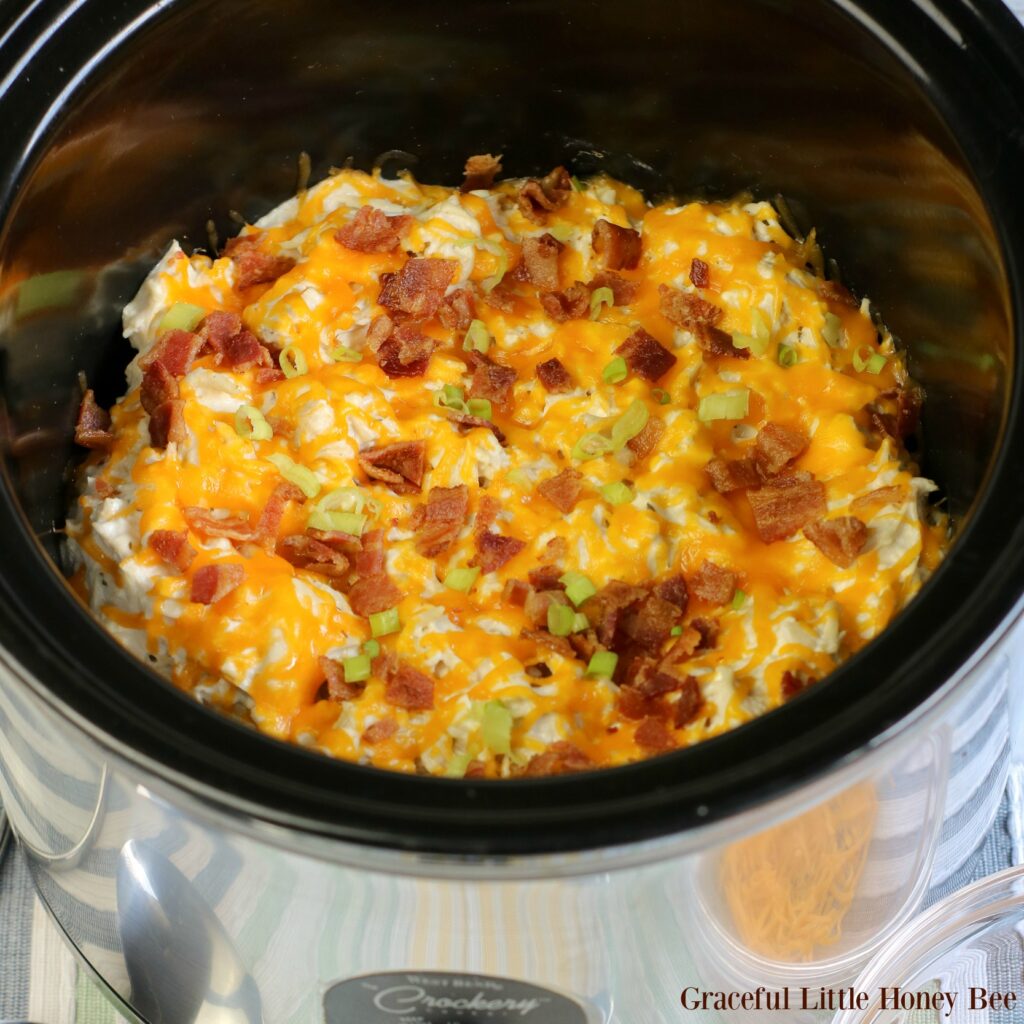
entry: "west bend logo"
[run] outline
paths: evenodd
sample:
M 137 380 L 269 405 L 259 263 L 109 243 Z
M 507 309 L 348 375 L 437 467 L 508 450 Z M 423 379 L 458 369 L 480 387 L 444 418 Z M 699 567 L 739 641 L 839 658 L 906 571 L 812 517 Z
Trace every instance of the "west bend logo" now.
M 524 1019 L 550 1001 L 544 997 L 513 998 L 499 997 L 479 989 L 472 994 L 454 994 L 434 995 L 422 986 L 411 984 L 394 986 L 378 991 L 374 997 L 373 1003 L 376 1008 L 386 1013 L 399 1015 L 422 1009 L 460 1011 L 497 1012 L 517 1014 Z

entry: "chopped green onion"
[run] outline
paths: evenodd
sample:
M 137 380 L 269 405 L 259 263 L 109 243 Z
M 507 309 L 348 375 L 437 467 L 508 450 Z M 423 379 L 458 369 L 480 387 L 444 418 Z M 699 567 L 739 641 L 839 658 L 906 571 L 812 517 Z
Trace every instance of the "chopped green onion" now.
M 558 241 L 563 244 L 567 242 L 572 235 L 574 228 L 570 225 L 554 225 L 548 227 L 547 232 Z
M 380 503 L 365 493 L 363 489 L 356 487 L 346 486 L 333 489 L 319 499 L 316 504 L 316 508 L 321 511 L 362 512 L 367 508 L 376 515 L 382 510 Z
M 287 378 L 292 378 L 304 374 L 308 371 L 308 364 L 304 352 L 293 346 L 287 346 L 280 352 L 279 361 L 280 368 Z
M 374 639 L 370 639 L 363 643 L 362 648 L 363 652 L 372 659 L 378 657 L 381 651 L 380 642 Z
M 601 496 L 609 503 L 614 506 L 625 504 L 632 501 L 634 497 L 632 490 L 624 483 L 620 481 L 603 485 L 600 489 Z
M 770 325 L 763 311 L 758 308 L 754 308 L 751 315 L 752 321 L 752 332 L 754 337 L 766 344 L 770 339 Z
M 331 357 L 334 361 L 357 363 L 362 361 L 362 354 L 360 351 L 347 346 L 340 345 L 331 350 Z
M 586 675 L 607 678 L 611 678 L 614 674 L 617 665 L 618 657 L 615 653 L 607 651 L 598 651 L 592 656 L 587 667 Z
M 732 340 L 734 347 L 741 349 L 748 349 L 755 355 L 759 356 L 764 354 L 768 346 L 768 341 L 757 337 L 739 332 L 732 333 Z
M 506 755 L 511 754 L 511 736 L 513 724 L 513 716 L 506 706 L 499 700 L 491 700 L 484 704 L 481 713 L 481 735 L 486 746 L 492 753 Z
M 463 351 L 477 351 L 483 354 L 488 351 L 492 339 L 484 323 L 478 319 L 473 319 L 464 337 Z
M 584 187 L 580 179 L 577 176 L 573 175 L 570 178 L 573 188 L 578 192 L 584 192 Z
M 176 303 L 167 310 L 158 325 L 157 332 L 162 333 L 177 329 L 191 332 L 208 313 L 204 308 L 190 303 Z
M 251 405 L 240 405 L 235 413 L 234 422 L 235 431 L 240 437 L 253 440 L 267 440 L 273 436 L 273 429 L 258 408 Z
M 611 434 L 612 443 L 616 450 L 622 448 L 627 442 L 640 434 L 647 425 L 649 417 L 649 412 L 644 402 L 638 399 L 633 401 L 629 408 L 615 423 L 612 427 Z
M 467 593 L 472 587 L 480 572 L 479 566 L 472 568 L 456 568 L 449 571 L 444 580 L 444 585 L 448 588 L 458 592 Z
M 603 313 L 602 306 L 610 307 L 614 306 L 614 291 L 609 287 L 599 287 L 592 293 L 590 301 L 590 320 L 598 320 Z
M 679 625 L 673 627 L 670 631 L 670 636 L 676 637 L 681 636 L 683 631 L 683 627 Z
M 365 654 L 362 654 L 347 658 L 342 661 L 345 681 L 349 683 L 361 682 L 369 679 L 371 672 L 371 658 Z
M 354 537 L 361 536 L 365 528 L 368 517 L 362 514 L 352 512 L 332 511 L 326 511 L 319 509 L 314 509 L 310 514 L 307 520 L 307 527 L 332 532 L 344 533 Z
M 865 346 L 863 346 L 854 351 L 852 361 L 855 368 L 858 372 L 867 372 L 873 374 L 878 374 L 884 367 L 887 361 L 886 357 L 877 352 L 873 352 Z M 862 350 L 869 353 L 866 359 L 862 356 Z
M 440 408 L 449 408 L 462 413 L 467 412 L 467 406 L 464 397 L 464 392 L 462 388 L 455 385 L 446 384 L 434 394 L 434 405 Z
M 274 464 L 285 479 L 299 487 L 308 498 L 314 498 L 320 493 L 321 485 L 311 470 L 296 463 L 286 455 L 275 453 L 267 456 L 268 461 Z
M 508 482 L 521 487 L 526 487 L 530 485 L 530 479 L 524 470 L 517 468 L 510 471 L 505 475 Z
M 613 384 L 618 384 L 625 380 L 628 375 L 628 368 L 624 358 L 620 356 L 616 356 L 602 369 L 602 378 L 606 383 Z
M 779 347 L 777 359 L 779 365 L 785 368 L 793 367 L 799 360 L 799 356 L 797 350 L 793 347 L 783 343 Z
M 467 401 L 466 405 L 468 413 L 475 417 L 489 421 L 493 419 L 492 404 L 488 399 L 476 398 L 472 398 Z
M 824 316 L 824 324 L 821 330 L 822 337 L 831 348 L 836 348 L 840 346 L 842 325 L 841 319 L 835 314 L 827 311 Z
M 573 609 L 566 605 L 551 603 L 547 611 L 547 622 L 548 630 L 552 635 L 562 637 L 568 636 L 572 632 L 575 616 Z
M 508 269 L 508 254 L 502 245 L 492 240 L 480 237 L 470 238 L 459 238 L 453 240 L 456 245 L 472 245 L 489 252 L 498 259 L 498 268 L 494 274 L 480 282 L 485 291 L 490 292 L 500 283 Z
M 573 459 L 584 461 L 606 455 L 615 449 L 610 439 L 599 433 L 590 432 L 583 435 L 576 443 L 571 454 Z
M 671 397 L 667 391 L 659 388 L 653 388 L 650 395 L 661 405 L 666 405 L 670 403 Z
M 736 589 L 732 599 L 731 606 L 733 610 L 739 610 L 745 604 L 747 596 L 745 592 L 740 589 Z
M 450 758 L 445 770 L 446 777 L 453 778 L 463 778 L 471 761 L 474 759 L 468 751 L 463 753 L 454 755 Z
M 398 632 L 401 627 L 398 610 L 395 606 L 384 611 L 371 614 L 369 620 L 372 636 L 378 637 Z
M 597 589 L 588 577 L 580 573 L 574 572 L 567 572 L 560 577 L 560 581 L 566 588 L 566 594 L 572 602 L 577 607 L 596 594 Z
M 576 633 L 586 631 L 590 626 L 590 622 L 587 616 L 581 612 L 577 612 L 574 616 L 572 629 L 572 633 Z
M 704 396 L 700 400 L 698 411 L 698 419 L 702 422 L 709 422 L 717 420 L 736 420 L 743 419 L 749 412 L 749 389 L 737 389 Z

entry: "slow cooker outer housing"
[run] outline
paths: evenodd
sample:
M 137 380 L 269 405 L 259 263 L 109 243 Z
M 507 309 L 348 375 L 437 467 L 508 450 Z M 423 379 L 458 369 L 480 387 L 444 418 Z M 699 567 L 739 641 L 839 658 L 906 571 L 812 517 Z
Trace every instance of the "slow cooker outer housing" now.
M 376 845 L 449 853 L 512 854 L 587 848 L 648 839 L 732 817 L 849 762 L 923 712 L 1001 632 L 1019 607 L 1024 547 L 1021 333 L 1024 150 L 1024 33 L 998 1 L 790 3 L 773 0 L 631 4 L 628 11 L 603 3 L 483 2 L 445 9 L 399 0 L 367 5 L 326 3 L 60 3 L 41 0 L 18 14 L 0 38 L 5 123 L 0 250 L 5 477 L 0 513 L 6 555 L 0 573 L 0 635 L 9 667 L 41 698 L 123 760 L 196 800 L 287 828 Z M 70 594 L 43 552 L 59 564 L 59 529 L 70 494 L 78 371 L 83 369 L 107 402 L 120 393 L 128 351 L 118 335 L 120 309 L 171 238 L 203 247 L 208 217 L 230 234 L 230 209 L 252 219 L 294 190 L 297 154 L 311 152 L 315 176 L 351 158 L 361 167 L 394 147 L 411 152 L 422 179 L 455 182 L 469 152 L 502 152 L 511 174 L 536 173 L 562 161 L 583 175 L 603 168 L 657 195 L 784 194 L 840 262 L 853 288 L 870 295 L 911 351 L 913 371 L 927 388 L 924 461 L 962 525 L 954 554 L 886 634 L 818 687 L 762 720 L 697 748 L 596 775 L 486 784 L 397 776 L 328 760 L 265 738 L 201 709 L 122 651 Z M 18 283 L 58 271 L 39 292 Z

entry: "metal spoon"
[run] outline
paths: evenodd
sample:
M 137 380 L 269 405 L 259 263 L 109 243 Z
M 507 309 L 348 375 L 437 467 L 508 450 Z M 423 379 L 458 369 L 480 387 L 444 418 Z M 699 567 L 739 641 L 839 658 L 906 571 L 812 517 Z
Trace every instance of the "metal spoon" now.
M 133 840 L 123 846 L 117 867 L 117 922 L 131 988 L 131 1004 L 138 1014 L 152 1024 L 262 1024 L 261 1000 L 255 983 L 242 964 L 233 943 L 216 916 L 191 883 L 168 859 L 144 843 Z

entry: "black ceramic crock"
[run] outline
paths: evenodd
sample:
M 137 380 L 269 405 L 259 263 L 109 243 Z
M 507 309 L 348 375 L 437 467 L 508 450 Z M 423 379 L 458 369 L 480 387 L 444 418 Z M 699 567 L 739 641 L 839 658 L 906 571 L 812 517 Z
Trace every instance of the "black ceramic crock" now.
M 639 0 L 492 0 L 439 4 L 429 0 L 188 2 L 4 0 L 0 41 L 0 387 L 3 463 L 0 503 L 0 643 L 45 701 L 125 758 L 218 805 L 294 828 L 366 843 L 438 852 L 505 853 L 582 849 L 664 835 L 731 815 L 837 768 L 919 712 L 998 634 L 1018 606 L 1024 577 L 1024 445 L 1021 312 L 1024 300 L 1024 33 L 998 0 Z M 813 224 L 854 290 L 870 295 L 910 352 L 912 370 L 928 391 L 921 456 L 925 472 L 939 481 L 959 531 L 954 551 L 920 595 L 879 640 L 793 703 L 717 740 L 641 764 L 584 776 L 483 784 L 400 776 L 330 760 L 258 735 L 201 708 L 120 649 L 75 599 L 59 575 L 60 533 L 77 453 L 70 442 L 83 370 L 107 403 L 121 391 L 128 349 L 119 332 L 120 310 L 171 238 L 203 247 L 209 217 L 224 237 L 234 230 L 230 210 L 254 219 L 295 190 L 298 154 L 311 153 L 315 179 L 348 160 L 363 168 L 393 149 L 425 181 L 455 183 L 468 153 L 499 151 L 510 174 L 538 173 L 562 161 L 580 175 L 606 169 L 657 198 L 783 194 L 805 228 Z

